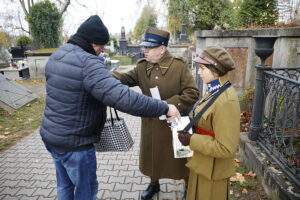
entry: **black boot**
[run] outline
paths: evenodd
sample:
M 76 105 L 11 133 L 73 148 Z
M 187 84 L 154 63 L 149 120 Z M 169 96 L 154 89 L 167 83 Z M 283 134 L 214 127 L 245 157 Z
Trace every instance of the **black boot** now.
M 141 196 L 141 199 L 143 200 L 147 200 L 152 199 L 153 196 L 160 191 L 160 187 L 159 182 L 153 182 L 152 184 L 151 182 L 145 191 L 144 190 Z

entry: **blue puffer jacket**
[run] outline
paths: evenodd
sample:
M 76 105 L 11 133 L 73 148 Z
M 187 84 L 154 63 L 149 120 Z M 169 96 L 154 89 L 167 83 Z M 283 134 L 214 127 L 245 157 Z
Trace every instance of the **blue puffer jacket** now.
M 46 145 L 58 151 L 79 151 L 86 148 L 99 139 L 100 133 L 106 120 L 106 105 L 114 107 L 119 110 L 133 115 L 147 117 L 156 117 L 168 113 L 168 106 L 164 103 L 133 91 L 111 76 L 109 72 L 99 59 L 99 57 L 88 53 L 76 45 L 70 44 L 64 44 L 59 50 L 52 54 L 46 66 L 45 72 L 47 84 L 46 85 L 47 94 L 46 99 L 46 105 L 40 131 L 41 136 Z

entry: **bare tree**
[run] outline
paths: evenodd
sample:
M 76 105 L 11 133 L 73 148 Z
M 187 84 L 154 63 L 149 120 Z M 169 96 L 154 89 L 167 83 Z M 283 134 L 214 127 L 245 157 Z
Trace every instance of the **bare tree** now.
M 36 3 L 35 2 L 34 0 L 26 0 L 28 1 L 23 0 L 19 0 L 19 2 L 26 16 L 27 15 L 28 15 L 32 6 Z M 70 5 L 71 1 L 72 0 L 68 0 L 60 1 L 62 0 L 57 0 L 56 3 L 61 6 L 60 7 L 60 9 L 59 7 L 60 12 L 61 17 L 65 11 L 66 11 L 68 6 Z
M 40 0 L 7 0 L 6 3 L 9 4 L 15 5 L 14 8 L 7 9 L 5 12 L 0 13 L 1 16 L 3 20 L 2 24 L 2 28 L 4 28 L 8 30 L 8 32 L 14 32 L 17 30 L 21 31 L 21 32 L 29 34 L 30 32 L 27 25 L 25 20 L 25 16 L 29 14 L 31 7 L 36 3 L 42 1 Z M 60 13 L 61 17 L 63 17 L 63 15 L 66 11 L 68 7 L 71 3 L 71 0 L 52 0 L 53 4 L 54 3 L 58 6 Z M 79 4 L 77 0 L 74 1 Z

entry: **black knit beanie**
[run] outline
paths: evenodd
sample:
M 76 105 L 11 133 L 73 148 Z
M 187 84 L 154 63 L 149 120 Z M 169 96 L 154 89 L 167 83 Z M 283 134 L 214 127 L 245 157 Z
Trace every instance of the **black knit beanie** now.
M 107 29 L 98 15 L 94 15 L 90 17 L 89 17 L 85 22 L 81 24 L 76 33 L 78 35 L 86 40 L 91 43 L 99 44 L 100 45 L 104 45 L 108 43 L 109 39 L 109 34 Z

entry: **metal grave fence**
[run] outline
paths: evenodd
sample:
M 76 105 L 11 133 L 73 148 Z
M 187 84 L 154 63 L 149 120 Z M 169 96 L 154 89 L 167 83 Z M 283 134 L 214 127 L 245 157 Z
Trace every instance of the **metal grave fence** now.
M 264 98 L 263 107 L 263 119 L 262 128 L 257 139 L 258 143 L 267 153 L 294 182 L 299 186 L 300 184 L 300 68 L 265 68 L 263 71 L 263 94 Z

